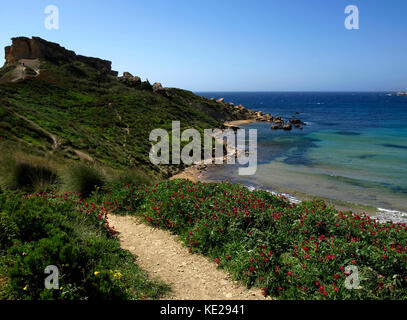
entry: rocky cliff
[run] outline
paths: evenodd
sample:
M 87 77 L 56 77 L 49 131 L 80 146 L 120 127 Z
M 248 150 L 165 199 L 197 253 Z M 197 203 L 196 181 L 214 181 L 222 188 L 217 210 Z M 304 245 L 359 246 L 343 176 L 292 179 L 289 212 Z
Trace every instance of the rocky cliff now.
M 5 57 L 6 61 L 5 65 L 7 66 L 15 63 L 22 59 L 36 59 L 45 60 L 56 63 L 61 63 L 79 61 L 96 69 L 101 72 L 110 74 L 116 76 L 119 74 L 115 71 L 111 71 L 112 62 L 105 60 L 78 55 L 73 51 L 68 50 L 58 44 L 47 41 L 38 37 L 26 38 L 28 37 L 17 37 L 12 39 L 12 45 L 5 48 Z

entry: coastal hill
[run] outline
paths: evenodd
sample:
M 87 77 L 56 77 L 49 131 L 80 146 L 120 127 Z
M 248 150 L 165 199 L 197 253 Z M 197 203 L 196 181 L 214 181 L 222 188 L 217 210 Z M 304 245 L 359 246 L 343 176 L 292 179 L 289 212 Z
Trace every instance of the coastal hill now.
M 169 176 L 172 169 L 151 167 L 148 156 L 151 145 L 148 140 L 149 134 L 154 128 L 162 128 L 170 131 L 172 120 L 180 120 L 182 128 L 194 127 L 199 130 L 206 128 L 221 128 L 224 122 L 228 121 L 257 118 L 257 114 L 243 107 L 220 101 L 213 101 L 199 96 L 189 91 L 173 88 L 164 88 L 160 83 L 150 84 L 148 80 L 144 81 L 128 72 L 119 77 L 117 72 L 112 71 L 112 62 L 96 58 L 84 57 L 57 44 L 35 37 L 30 38 L 20 37 L 12 39 L 12 45 L 5 48 L 5 64 L 0 70 L 0 127 L 1 147 L 4 154 L 17 151 L 26 154 L 50 158 L 54 161 L 64 164 L 82 159 L 116 169 L 132 167 L 144 168 L 149 172 L 163 176 Z

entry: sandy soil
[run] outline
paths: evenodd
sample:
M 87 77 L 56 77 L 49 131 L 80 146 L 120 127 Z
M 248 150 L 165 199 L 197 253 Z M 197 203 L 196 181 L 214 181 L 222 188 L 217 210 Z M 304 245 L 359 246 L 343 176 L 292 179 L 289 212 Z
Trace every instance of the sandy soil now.
M 224 125 L 227 126 L 235 126 L 233 127 L 237 126 L 247 124 L 253 123 L 257 121 L 258 120 L 252 119 L 248 119 L 250 120 L 240 120 L 225 122 Z
M 229 274 L 222 270 L 218 269 L 216 263 L 201 255 L 189 253 L 188 249 L 173 235 L 166 231 L 155 229 L 143 223 L 137 218 L 126 216 L 110 216 L 109 222 L 119 233 L 119 237 L 122 247 L 128 250 L 137 257 L 137 264 L 147 272 L 151 278 L 158 278 L 172 286 L 172 293 L 163 299 L 180 300 L 265 300 L 259 289 L 253 289 L 249 290 L 239 283 L 232 280 Z
M 184 179 L 189 180 L 193 182 L 202 181 L 200 182 L 205 182 L 204 176 L 205 170 L 205 168 L 200 165 L 191 165 L 182 171 L 177 174 L 173 175 L 170 179 L 170 180 L 179 179 Z

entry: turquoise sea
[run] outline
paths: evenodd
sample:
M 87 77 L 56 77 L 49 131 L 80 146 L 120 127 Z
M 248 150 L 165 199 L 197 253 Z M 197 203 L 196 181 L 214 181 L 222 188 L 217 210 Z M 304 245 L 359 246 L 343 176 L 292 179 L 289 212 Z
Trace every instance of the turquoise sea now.
M 209 167 L 206 178 L 212 180 L 229 180 L 242 183 L 250 187 L 282 192 L 301 199 L 306 195 L 330 199 L 339 204 L 344 202 L 368 207 L 382 218 L 395 220 L 407 220 L 407 165 L 407 96 L 398 96 L 387 93 L 360 93 L 276 92 L 201 92 L 197 94 L 207 97 L 225 98 L 225 101 L 243 105 L 248 108 L 270 113 L 274 116 L 280 115 L 287 119 L 295 116 L 308 124 L 302 130 L 294 129 L 290 132 L 270 130 L 270 123 L 257 123 L 241 126 L 241 128 L 256 128 L 258 132 L 258 170 L 254 176 L 238 176 L 237 166 L 231 165 Z

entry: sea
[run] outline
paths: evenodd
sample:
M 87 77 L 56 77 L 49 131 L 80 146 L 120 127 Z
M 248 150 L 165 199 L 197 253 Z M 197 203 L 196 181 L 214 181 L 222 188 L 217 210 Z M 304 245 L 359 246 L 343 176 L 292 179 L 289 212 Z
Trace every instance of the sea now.
M 321 198 L 341 208 L 368 213 L 381 219 L 396 222 L 407 222 L 407 96 L 398 96 L 393 93 L 383 92 L 197 92 L 197 94 L 209 98 L 222 98 L 237 105 L 241 104 L 247 108 L 281 116 L 285 119 L 298 118 L 307 124 L 300 130 L 295 128 L 291 131 L 271 130 L 271 123 L 263 122 L 238 126 L 245 129 L 257 129 L 258 139 L 257 143 L 258 169 L 254 176 L 238 176 L 238 165 L 209 166 L 204 179 L 212 181 L 230 181 L 243 184 L 250 188 L 262 189 L 287 195 L 293 201 Z

